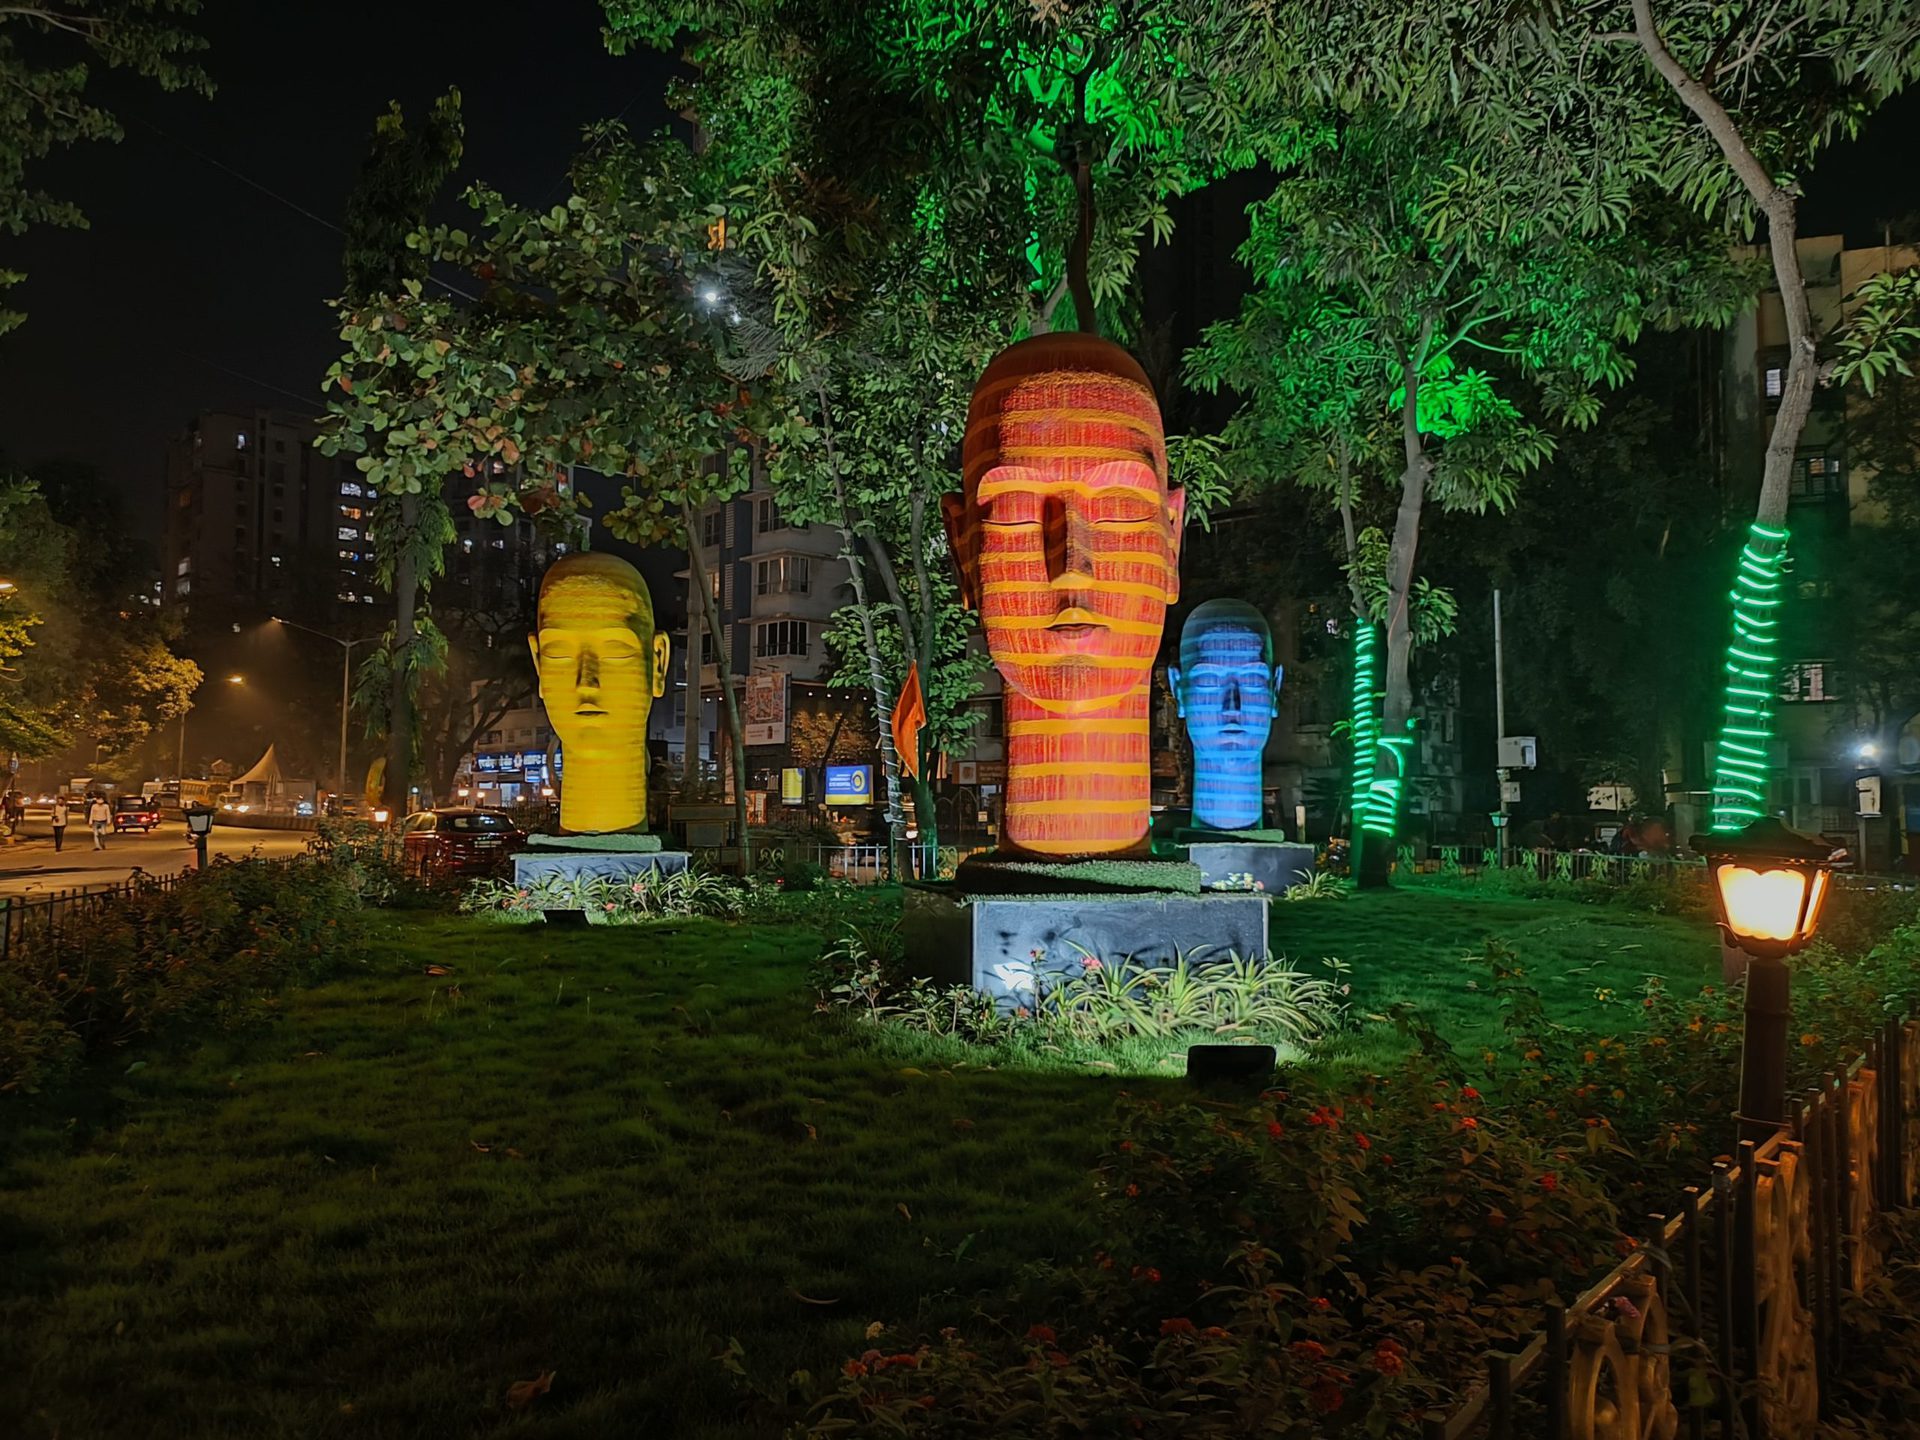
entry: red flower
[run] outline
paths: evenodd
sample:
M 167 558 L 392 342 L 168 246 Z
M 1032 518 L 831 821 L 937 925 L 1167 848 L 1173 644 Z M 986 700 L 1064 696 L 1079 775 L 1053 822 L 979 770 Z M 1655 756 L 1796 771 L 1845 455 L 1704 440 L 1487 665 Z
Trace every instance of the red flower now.
M 1071 1362 L 1068 1356 L 1059 1350 L 1051 1350 L 1047 1352 L 1047 1360 L 1056 1368 L 1066 1368 Z
M 1050 1327 L 1043 1324 L 1034 1324 L 1028 1329 L 1027 1340 L 1039 1343 L 1052 1344 L 1056 1342 L 1057 1338 L 1056 1332 Z
M 1331 1380 L 1323 1380 L 1315 1385 L 1310 1392 L 1310 1397 L 1313 1403 L 1321 1412 L 1329 1414 L 1339 1410 L 1344 1402 L 1344 1394 L 1340 1387 Z
M 1355 1142 L 1360 1149 L 1367 1150 L 1371 1148 L 1371 1141 L 1363 1134 L 1356 1131 L 1354 1135 Z
M 1463 1116 L 1459 1123 L 1459 1128 L 1463 1129 L 1472 1130 L 1478 1128 L 1478 1120 L 1472 1116 Z
M 918 1368 L 919 1358 L 917 1354 L 908 1351 L 885 1358 L 884 1365 L 897 1368 Z
M 857 1378 L 865 1376 L 868 1372 L 867 1365 L 857 1360 L 849 1360 L 843 1368 L 845 1375 L 851 1378 Z
M 1123 1140 L 1118 1147 L 1122 1152 L 1131 1152 L 1134 1148 L 1134 1143 L 1130 1140 Z
M 1321 1360 L 1326 1358 L 1326 1350 L 1319 1342 L 1308 1340 L 1293 1341 L 1288 1347 L 1289 1352 L 1299 1359 L 1306 1360 Z
M 1125 1189 L 1125 1195 L 1129 1198 L 1135 1198 L 1141 1193 L 1137 1184 L 1129 1183 Z
M 1226 1329 L 1217 1325 L 1208 1327 L 1201 1333 L 1208 1338 L 1219 1339 L 1230 1338 L 1230 1332 Z
M 1182 1317 L 1167 1318 L 1161 1322 L 1160 1329 L 1161 1336 L 1169 1336 L 1179 1334 L 1189 1334 L 1195 1332 L 1195 1327 L 1190 1319 Z
M 1475 1088 L 1471 1086 L 1463 1086 L 1460 1092 L 1462 1098 L 1466 1100 L 1477 1100 L 1481 1098 L 1480 1092 Z
M 927 1409 L 933 1408 L 936 1402 L 934 1396 L 930 1394 L 921 1396 L 916 1403 L 922 1408 Z
M 1132 1278 L 1144 1280 L 1151 1284 L 1158 1284 L 1161 1280 L 1161 1273 L 1155 1268 L 1135 1265 L 1131 1272 Z
M 1279 1140 L 1284 1134 L 1284 1127 L 1279 1121 L 1269 1121 L 1267 1128 L 1267 1132 L 1271 1140 Z
M 1331 1301 L 1324 1297 L 1314 1297 L 1308 1301 L 1309 1308 L 1316 1311 L 1323 1312 L 1331 1311 L 1332 1307 Z
M 1435 1101 L 1432 1107 L 1435 1112 L 1445 1112 L 1450 1108 L 1447 1102 L 1443 1101 Z
M 1539 1177 L 1538 1183 L 1543 1190 L 1550 1192 L 1557 1191 L 1559 1184 L 1557 1174 L 1553 1172 L 1546 1172 Z
M 1404 1371 L 1404 1360 L 1397 1346 L 1389 1348 L 1392 1342 L 1383 1342 L 1376 1350 L 1373 1357 L 1375 1368 L 1382 1374 L 1388 1376 L 1397 1376 Z

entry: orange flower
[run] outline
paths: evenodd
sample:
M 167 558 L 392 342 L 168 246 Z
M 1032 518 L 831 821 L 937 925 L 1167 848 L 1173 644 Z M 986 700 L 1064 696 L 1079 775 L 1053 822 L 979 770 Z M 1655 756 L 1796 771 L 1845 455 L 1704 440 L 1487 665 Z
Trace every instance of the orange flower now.
M 1160 1332 L 1162 1336 L 1193 1333 L 1195 1329 L 1192 1320 L 1182 1317 L 1175 1317 L 1162 1320 L 1160 1327 Z
M 1033 1324 L 1027 1333 L 1027 1340 L 1047 1344 L 1054 1344 L 1057 1340 L 1056 1332 L 1050 1327 L 1043 1324 Z

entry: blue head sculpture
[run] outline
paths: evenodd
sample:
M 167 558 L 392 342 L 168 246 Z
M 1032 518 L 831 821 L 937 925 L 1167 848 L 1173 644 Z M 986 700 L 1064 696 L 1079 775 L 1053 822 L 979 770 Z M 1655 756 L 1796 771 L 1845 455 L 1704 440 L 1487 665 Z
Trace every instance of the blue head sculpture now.
M 1254 606 L 1236 600 L 1213 600 L 1198 606 L 1186 620 L 1180 642 L 1180 665 L 1169 668 L 1169 680 L 1181 718 L 1185 719 L 1194 757 L 1193 819 L 1197 825 L 1224 830 L 1256 828 L 1262 819 L 1262 753 L 1271 728 L 1283 671 L 1273 663 L 1270 626 Z

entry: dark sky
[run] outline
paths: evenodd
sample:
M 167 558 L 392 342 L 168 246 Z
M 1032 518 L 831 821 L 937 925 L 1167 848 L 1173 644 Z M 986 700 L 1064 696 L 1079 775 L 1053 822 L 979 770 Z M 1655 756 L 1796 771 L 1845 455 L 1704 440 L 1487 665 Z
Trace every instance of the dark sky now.
M 213 100 L 169 95 L 118 76 L 99 82 L 98 96 L 122 119 L 126 140 L 50 158 L 31 178 L 47 191 L 80 202 L 92 222 L 89 231 L 38 231 L 0 243 L 0 264 L 30 272 L 12 296 L 29 321 L 0 342 L 0 449 L 17 464 L 68 456 L 96 464 L 143 518 L 159 517 L 166 440 L 202 408 L 262 404 L 319 413 L 318 380 L 339 349 L 328 299 L 338 290 L 340 235 L 299 210 L 338 225 L 376 117 L 395 98 L 414 117 L 451 84 L 463 91 L 467 142 L 460 181 L 483 179 L 524 203 L 553 199 L 583 124 L 619 114 L 640 134 L 669 122 L 661 98 L 669 61 L 660 55 L 608 56 L 596 0 L 467 0 L 457 7 L 416 1 L 211 0 L 198 26 L 212 44 L 205 62 L 219 89 Z
M 214 0 L 202 22 L 219 91 L 212 101 L 165 95 L 124 77 L 105 77 L 98 92 L 126 124 L 122 145 L 88 147 L 44 162 L 34 180 L 87 209 L 90 231 L 43 231 L 0 243 L 0 262 L 31 273 L 13 295 L 29 322 L 0 341 L 0 452 L 18 464 L 66 456 L 94 463 L 140 515 L 158 518 L 166 439 L 203 407 L 264 404 L 318 411 L 317 381 L 339 349 L 327 300 L 338 287 L 339 221 L 374 119 L 393 98 L 415 115 L 451 83 L 462 88 L 468 129 L 463 179 L 485 178 L 522 203 L 553 199 L 582 124 L 616 114 L 643 133 L 669 122 L 660 98 L 668 67 L 666 56 L 606 54 L 596 0 L 469 0 L 456 8 L 413 0 L 278 0 L 273 6 Z M 1804 234 L 1844 229 L 1854 244 L 1878 243 L 1880 219 L 1920 209 L 1909 145 L 1920 124 L 1920 95 L 1887 106 L 1862 142 L 1832 151 L 1814 178 L 1803 214 Z M 1192 265 L 1189 254 L 1163 257 L 1164 263 Z

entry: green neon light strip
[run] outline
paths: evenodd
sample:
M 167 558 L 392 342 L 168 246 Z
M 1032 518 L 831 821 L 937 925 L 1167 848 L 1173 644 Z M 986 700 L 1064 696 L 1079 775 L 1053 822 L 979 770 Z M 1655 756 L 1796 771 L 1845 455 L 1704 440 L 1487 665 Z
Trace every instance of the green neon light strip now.
M 1355 617 L 1355 628 L 1351 724 L 1352 752 L 1352 798 L 1353 822 L 1356 830 L 1369 828 L 1366 822 L 1375 769 L 1379 735 L 1377 633 L 1371 621 Z
M 1762 816 L 1768 770 L 1766 745 L 1772 738 L 1773 701 L 1778 667 L 1777 618 L 1767 613 L 1782 604 L 1782 573 L 1789 531 L 1754 523 L 1737 565 L 1733 592 L 1733 636 L 1727 647 L 1724 719 L 1716 749 L 1711 829 L 1721 833 L 1731 832 Z

